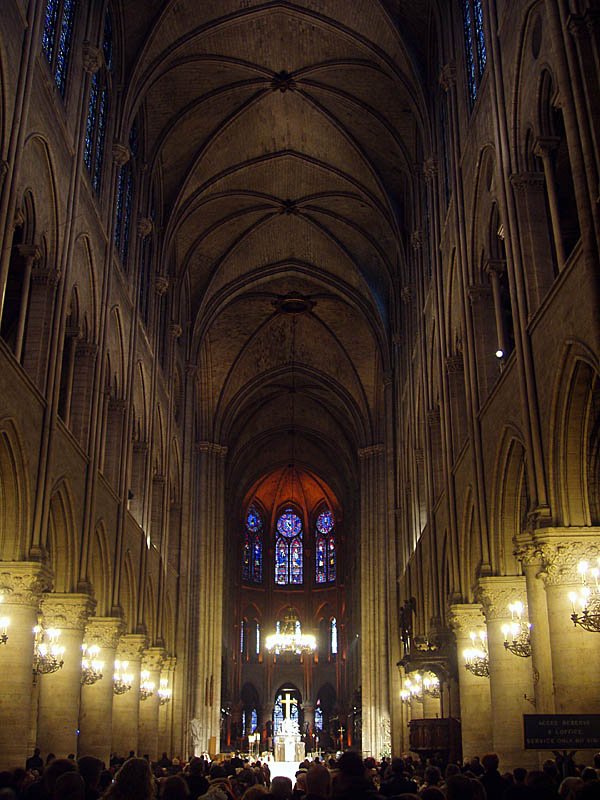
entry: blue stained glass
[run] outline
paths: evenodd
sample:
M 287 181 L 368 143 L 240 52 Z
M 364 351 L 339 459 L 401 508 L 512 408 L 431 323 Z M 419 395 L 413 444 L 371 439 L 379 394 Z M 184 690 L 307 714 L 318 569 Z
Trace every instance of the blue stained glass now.
M 303 549 L 301 539 L 294 539 L 291 545 L 291 564 L 290 575 L 292 584 L 302 584 L 303 580 Z
M 331 654 L 336 655 L 338 651 L 337 628 L 337 622 L 335 616 L 331 620 L 330 625 L 331 641 L 330 639 L 331 647 Z
M 62 95 L 64 96 L 66 85 L 66 78 L 69 61 L 71 47 L 73 28 L 75 0 L 64 0 L 59 42 L 55 72 L 55 81 Z
M 319 516 L 317 520 L 316 526 L 319 532 L 325 535 L 329 533 L 332 528 L 334 523 L 332 513 L 329 511 L 323 511 Z
M 316 707 L 314 715 L 315 725 L 315 729 L 321 731 L 323 730 L 323 713 L 321 707 Z
M 106 68 L 110 71 L 112 70 L 113 51 L 112 28 L 112 20 L 109 9 L 107 9 L 104 22 L 103 45 L 102 45 Z
M 47 0 L 42 37 L 42 47 L 48 61 L 51 65 L 54 51 L 59 8 L 59 0 Z
M 302 522 L 298 515 L 294 513 L 291 509 L 287 509 L 279 518 L 277 524 L 277 529 L 280 534 L 287 537 L 293 537 L 299 535 L 302 530 Z
M 123 189 L 125 181 L 125 167 L 121 166 L 119 170 L 117 185 L 116 202 L 115 206 L 116 210 L 115 217 L 114 238 L 115 244 L 118 248 L 120 247 L 122 227 L 123 225 Z
M 299 723 L 299 704 L 294 702 L 291 706 L 290 711 L 290 716 L 291 720 L 297 723 Z
M 329 539 L 328 546 L 329 555 L 328 562 L 328 579 L 330 583 L 336 580 L 336 560 L 335 543 L 335 539 L 332 535 Z
M 95 154 L 93 182 L 94 188 L 99 191 L 101 184 L 101 180 L 103 160 L 106 129 L 107 99 L 107 93 L 104 86 L 100 92 L 98 108 L 97 135 L 96 150 Z
M 464 29 L 467 65 L 467 73 L 470 97 L 474 103 L 477 95 L 477 87 L 476 70 L 474 50 L 474 30 L 471 4 L 471 0 L 464 0 Z
M 255 531 L 262 530 L 263 525 L 262 520 L 260 515 L 254 506 L 251 506 L 248 511 L 246 521 L 246 525 L 249 530 Z
M 242 576 L 243 580 L 248 581 L 251 579 L 251 547 L 250 543 L 247 538 L 244 543 L 243 559 Z
M 250 506 L 246 516 L 245 527 L 244 550 L 243 573 L 243 580 L 255 583 L 262 583 L 262 529 L 263 525 L 261 515 L 254 506 Z
M 325 583 L 327 579 L 327 563 L 326 565 L 327 552 L 326 539 L 322 536 L 317 539 L 316 550 L 316 583 Z
M 92 170 L 94 139 L 94 134 L 96 126 L 98 87 L 98 79 L 95 72 L 91 80 L 90 95 L 86 125 L 86 135 L 84 153 L 84 161 L 90 174 Z
M 254 540 L 253 553 L 253 578 L 254 582 L 258 583 L 262 582 L 262 543 L 258 538 Z
M 479 78 L 481 78 L 483 71 L 484 71 L 487 59 L 487 53 L 485 39 L 483 15 L 483 9 L 481 0 L 474 0 L 475 31 L 476 35 L 478 62 L 478 68 Z
M 283 709 L 281 701 L 281 696 L 279 696 L 276 701 L 274 706 L 273 721 L 274 734 L 277 735 L 279 732 L 283 722 Z
M 275 582 L 280 585 L 284 585 L 288 583 L 288 548 L 284 540 L 280 539 L 277 543 L 275 561 Z
M 257 713 L 256 709 L 252 709 L 251 713 L 250 732 L 253 733 L 255 732 L 258 726 L 258 720 Z
M 123 228 L 122 244 L 121 249 L 122 261 L 124 265 L 127 261 L 131 223 L 131 216 L 133 200 L 133 179 L 131 167 L 127 172 L 127 182 L 125 194 L 125 202 Z

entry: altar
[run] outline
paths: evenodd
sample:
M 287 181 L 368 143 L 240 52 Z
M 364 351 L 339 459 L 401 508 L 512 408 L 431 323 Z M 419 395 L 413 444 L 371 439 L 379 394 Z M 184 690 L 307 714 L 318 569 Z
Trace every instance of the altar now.
M 301 741 L 298 723 L 290 718 L 284 719 L 278 732 L 275 738 L 274 750 L 275 762 L 300 762 L 304 760 L 305 756 L 305 743 Z

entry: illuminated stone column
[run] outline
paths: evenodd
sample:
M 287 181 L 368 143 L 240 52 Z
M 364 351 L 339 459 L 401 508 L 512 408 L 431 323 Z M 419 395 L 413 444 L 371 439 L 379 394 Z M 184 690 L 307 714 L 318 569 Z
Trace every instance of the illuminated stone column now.
M 582 559 L 594 564 L 600 554 L 600 536 L 596 530 L 567 528 L 542 531 L 545 541 L 540 547 L 542 558 L 542 568 L 540 574 L 544 581 L 546 590 L 556 713 L 588 713 L 597 708 L 600 694 L 600 635 L 575 626 L 570 618 L 573 609 L 569 597 L 570 592 L 577 592 L 582 584 L 577 568 Z
M 138 754 L 139 718 L 139 710 L 140 706 L 139 697 L 141 661 L 146 644 L 146 636 L 137 634 L 127 634 L 120 637 L 116 652 L 116 658 L 122 662 L 127 660 L 128 664 L 127 670 L 132 676 L 131 689 L 123 694 L 113 694 L 112 703 L 112 751 L 122 757 L 127 756 L 130 750 Z
M 139 701 L 139 727 L 138 750 L 141 757 L 148 755 L 153 762 L 158 756 L 159 697 L 158 692 L 162 667 L 165 653 L 163 648 L 157 647 L 151 647 L 144 651 L 141 668 L 149 673 L 149 681 L 154 684 L 153 694 L 143 701 L 140 695 Z
M 90 755 L 98 758 L 108 764 L 110 758 L 112 734 L 113 684 L 114 663 L 116 647 L 123 628 L 122 619 L 113 617 L 94 617 L 89 620 L 85 632 L 85 641 L 88 646 L 97 645 L 100 649 L 98 660 L 103 662 L 102 678 L 92 685 L 82 685 L 81 698 L 78 751 L 78 756 Z
M 163 664 L 160 676 L 160 680 L 165 682 L 165 686 L 171 691 L 171 696 L 168 701 L 159 703 L 158 738 L 158 745 L 157 747 L 159 754 L 166 751 L 169 756 L 173 755 L 172 736 L 175 681 L 175 677 L 176 657 L 166 658 Z
M 492 750 L 492 728 L 490 682 L 488 677 L 480 677 L 467 670 L 464 665 L 463 650 L 473 647 L 469 633 L 484 630 L 485 622 L 481 605 L 476 603 L 473 604 L 455 604 L 450 606 L 449 623 L 456 638 L 462 743 L 463 755 L 466 759 Z
M 0 769 L 11 769 L 18 765 L 23 765 L 28 755 L 28 740 L 32 708 L 32 671 L 34 636 L 33 627 L 37 624 L 39 600 L 41 593 L 50 586 L 50 575 L 39 563 L 27 562 L 0 562 L 0 594 L 5 599 L 0 605 L 0 617 L 6 616 L 9 620 L 7 644 L 0 645 L 0 670 L 3 677 L 0 698 Z
M 511 622 L 511 614 L 507 606 L 515 601 L 526 602 L 524 576 L 480 578 L 478 588 L 478 595 L 483 605 L 487 626 L 487 637 L 489 653 L 492 715 L 493 749 L 499 756 L 501 772 L 521 765 L 530 769 L 539 767 L 537 752 L 523 750 L 522 715 L 535 712 L 531 658 L 517 657 L 504 647 L 503 625 Z
M 56 672 L 39 676 L 39 694 L 37 744 L 43 754 L 53 752 L 58 758 L 77 753 L 81 681 L 81 666 L 83 634 L 88 617 L 93 611 L 93 602 L 87 594 L 47 594 L 42 600 L 43 624 L 44 628 L 55 628 L 61 631 L 59 644 L 65 648 L 63 657 L 64 666 Z

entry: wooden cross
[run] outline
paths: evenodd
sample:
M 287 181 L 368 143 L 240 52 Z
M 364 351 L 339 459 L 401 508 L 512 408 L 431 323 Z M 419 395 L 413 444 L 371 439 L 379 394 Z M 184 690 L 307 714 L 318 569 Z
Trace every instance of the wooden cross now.
M 297 705 L 297 701 L 290 693 L 286 693 L 281 701 L 282 705 L 285 709 L 285 714 L 286 718 L 291 718 L 291 710 L 292 706 Z

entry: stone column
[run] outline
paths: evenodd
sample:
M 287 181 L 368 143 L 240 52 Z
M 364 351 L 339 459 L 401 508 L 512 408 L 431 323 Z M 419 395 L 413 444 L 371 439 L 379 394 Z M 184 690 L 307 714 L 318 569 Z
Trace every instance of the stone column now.
M 464 667 L 463 650 L 472 647 L 470 633 L 482 630 L 485 625 L 482 608 L 477 602 L 473 604 L 455 604 L 450 606 L 449 623 L 455 634 L 457 650 L 458 676 L 460 697 L 460 711 L 463 757 L 467 758 L 487 752 L 492 751 L 492 728 L 490 682 L 489 678 L 476 676 Z
M 598 708 L 598 698 L 600 694 L 600 658 L 599 635 L 576 626 L 569 620 L 572 610 L 569 593 L 581 589 L 581 581 L 577 571 L 579 561 L 595 562 L 600 554 L 600 535 L 580 529 L 577 536 L 573 528 L 563 529 L 553 529 L 545 535 L 546 543 L 541 545 L 543 564 L 541 573 L 546 587 L 550 641 L 554 684 L 556 713 L 587 713 Z
M 83 685 L 81 691 L 81 700 L 79 728 L 78 756 L 90 755 L 98 758 L 108 765 L 110 757 L 112 736 L 113 678 L 116 647 L 123 628 L 122 619 L 114 617 L 95 617 L 90 619 L 85 631 L 85 641 L 88 646 L 96 645 L 101 649 L 97 659 L 103 662 L 103 677 L 92 685 Z
M 172 692 L 170 700 L 159 705 L 158 744 L 157 748 L 159 753 L 166 752 L 170 756 L 174 755 L 172 741 L 173 700 L 174 700 L 176 657 L 166 658 L 163 664 L 160 679 L 166 681 L 166 685 Z
M 121 695 L 113 694 L 112 703 L 112 751 L 123 757 L 128 755 L 130 749 L 138 754 L 139 716 L 139 696 L 141 661 L 146 644 L 146 636 L 137 634 L 125 634 L 119 641 L 116 652 L 116 659 L 128 662 L 128 671 L 132 676 L 131 690 Z
M 539 767 L 538 758 L 536 751 L 523 750 L 522 714 L 534 713 L 533 701 L 534 695 L 531 659 L 515 656 L 504 647 L 503 625 L 511 622 L 511 614 L 508 609 L 509 603 L 519 600 L 525 604 L 525 576 L 507 576 L 503 577 L 488 577 L 479 579 L 478 594 L 483 606 L 486 619 L 490 668 L 490 684 L 492 711 L 493 748 L 500 758 L 501 770 L 511 770 L 518 765 L 530 769 Z
M 66 757 L 69 753 L 77 754 L 77 733 L 79 722 L 79 717 L 81 682 L 81 666 L 83 634 L 88 617 L 93 610 L 93 602 L 87 594 L 47 594 L 42 600 L 43 624 L 46 629 L 55 628 L 61 631 L 59 644 L 64 647 L 64 666 L 55 673 L 38 676 L 39 690 L 37 744 L 43 755 L 52 752 L 58 757 Z
M 203 442 L 198 444 L 199 492 L 199 506 L 197 534 L 199 540 L 196 587 L 201 587 L 201 594 L 197 588 L 193 601 L 198 617 L 198 639 L 195 643 L 196 651 L 196 698 L 194 718 L 194 747 L 196 755 L 207 750 L 212 756 L 211 747 L 218 747 L 220 736 L 221 670 L 222 646 L 223 581 L 224 489 L 224 460 L 227 449 L 215 443 Z
M 158 692 L 162 667 L 165 653 L 163 648 L 157 647 L 151 647 L 144 651 L 141 668 L 150 674 L 149 681 L 155 684 L 152 695 L 145 700 L 140 699 L 139 706 L 139 728 L 138 751 L 141 756 L 148 755 L 153 762 L 158 759 L 158 752 L 159 697 Z
M 23 767 L 28 754 L 28 738 L 32 706 L 32 670 L 34 637 L 33 628 L 37 622 L 40 593 L 50 586 L 50 574 L 39 563 L 27 562 L 0 562 L 0 594 L 5 599 L 0 606 L 0 615 L 9 618 L 8 639 L 6 645 L 0 645 L 0 671 L 5 678 L 0 695 L 0 769 L 11 769 L 18 765 Z
M 386 560 L 385 466 L 385 449 L 383 445 L 375 445 L 359 450 L 361 474 L 360 544 L 361 550 L 361 633 L 360 646 L 362 697 L 362 755 L 377 757 L 391 749 L 390 728 L 389 672 L 391 660 L 388 638 L 388 612 L 385 576 L 387 567 Z

